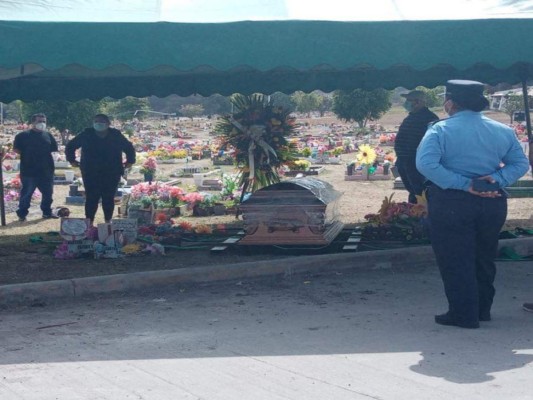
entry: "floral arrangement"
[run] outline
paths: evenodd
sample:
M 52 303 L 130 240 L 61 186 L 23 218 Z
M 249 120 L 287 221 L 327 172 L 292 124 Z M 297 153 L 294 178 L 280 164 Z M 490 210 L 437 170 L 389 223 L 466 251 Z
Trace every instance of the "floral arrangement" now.
M 0 145 L 0 162 L 6 159 L 8 160 L 12 160 L 18 158 L 18 154 L 12 151 L 12 144 L 8 143 L 10 144 L 4 144 Z
M 3 186 L 5 190 L 4 193 L 4 200 L 7 204 L 7 202 L 14 202 L 20 200 L 20 190 L 22 186 L 19 174 L 11 179 L 5 179 L 3 182 Z M 32 200 L 40 199 L 41 194 L 37 188 L 32 196 Z
M 379 148 L 375 149 L 368 144 L 364 144 L 359 146 L 356 154 L 356 158 L 349 164 L 349 168 L 354 168 L 366 171 L 366 175 L 367 179 L 370 179 L 370 175 L 373 175 L 376 171 L 378 163 L 377 159 L 379 154 L 377 153 L 381 151 Z
M 240 169 L 240 180 L 239 184 L 243 189 L 242 196 L 248 191 L 253 192 L 261 188 L 280 181 L 279 168 L 285 163 L 293 158 L 296 148 L 287 138 L 294 132 L 294 119 L 287 110 L 281 107 L 275 107 L 272 102 L 263 95 L 259 94 L 248 96 L 237 94 L 232 97 L 231 101 L 237 112 L 231 115 L 221 117 L 214 130 L 218 134 L 222 136 L 222 148 L 232 148 L 236 150 L 234 154 L 236 166 Z
M 133 186 L 131 190 L 130 201 L 130 205 L 139 205 L 145 208 L 155 205 L 156 208 L 173 208 L 185 204 L 185 193 L 183 189 L 176 186 L 172 186 L 162 183 L 149 184 L 147 181 Z
M 237 193 L 238 187 L 239 177 L 238 175 L 224 174 L 222 177 L 222 185 L 223 183 L 222 189 L 220 193 L 223 198 L 228 199 L 233 199 Z
M 5 189 L 10 189 L 19 190 L 22 188 L 22 184 L 20 179 L 20 175 L 18 175 L 14 177 L 13 178 L 4 180 L 3 185 Z
M 140 169 L 141 174 L 151 175 L 155 175 L 157 168 L 157 163 L 154 157 L 148 157 L 143 163 Z
M 356 159 L 359 163 L 363 165 L 370 166 L 376 161 L 377 155 L 376 151 L 369 145 L 368 144 L 364 144 L 364 145 L 359 146 L 358 152 L 356 155 Z
M 339 147 L 335 147 L 332 151 L 332 154 L 335 156 L 339 156 L 345 152 L 345 148 L 342 146 L 337 146 Z
M 307 171 L 309 170 L 311 166 L 311 162 L 307 160 L 293 160 L 295 161 L 290 161 L 286 163 L 286 165 L 289 169 L 291 171 Z
M 413 204 L 405 202 L 396 202 L 392 200 L 393 194 L 389 197 L 385 197 L 377 214 L 369 214 L 364 217 L 366 221 L 363 225 L 362 233 L 363 239 L 373 241 L 377 240 L 382 241 L 398 240 L 402 241 L 423 240 L 427 240 L 427 235 L 425 225 L 425 220 L 427 216 L 427 209 L 424 196 L 419 196 L 419 204 Z
M 149 157 L 153 157 L 162 160 L 178 159 L 182 159 L 187 158 L 188 154 L 187 150 L 183 149 L 177 149 L 171 146 L 160 145 L 156 150 L 149 151 L 148 154 Z
M 204 196 L 198 192 L 190 192 L 183 196 L 183 200 L 188 206 L 191 209 L 196 205 L 200 203 L 204 200 Z
M 384 159 L 385 161 L 389 161 L 389 163 L 393 163 L 395 161 L 396 157 L 394 152 L 390 151 L 384 155 Z

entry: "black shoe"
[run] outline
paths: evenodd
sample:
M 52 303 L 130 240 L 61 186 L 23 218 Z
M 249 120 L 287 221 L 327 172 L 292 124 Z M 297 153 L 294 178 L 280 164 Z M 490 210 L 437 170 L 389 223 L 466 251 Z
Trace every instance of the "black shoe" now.
M 26 217 L 19 217 L 18 220 L 20 222 L 25 222 L 26 221 Z
M 463 328 L 472 329 L 480 328 L 479 327 L 479 322 L 467 322 L 469 323 L 456 321 L 453 317 L 448 314 L 450 313 L 444 313 L 446 314 L 436 315 L 435 318 L 435 322 L 438 324 L 448 326 L 455 326 Z
M 48 214 L 46 214 L 41 217 L 44 219 L 58 219 L 59 217 L 54 215 Z

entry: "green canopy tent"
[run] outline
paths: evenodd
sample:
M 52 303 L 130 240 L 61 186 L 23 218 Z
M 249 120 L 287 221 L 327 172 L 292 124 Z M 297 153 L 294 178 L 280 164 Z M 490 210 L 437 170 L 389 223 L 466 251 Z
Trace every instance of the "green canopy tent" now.
M 420 85 L 435 87 L 452 78 L 475 79 L 489 84 L 526 82 L 533 77 L 533 48 L 525 40 L 533 29 L 533 8 L 529 1 L 511 0 L 449 0 L 445 5 L 428 2 L 412 7 L 412 0 L 377 0 L 365 3 L 365 9 L 339 0 L 331 0 L 324 4 L 309 4 L 300 0 L 274 0 L 270 2 L 237 0 L 223 2 L 200 0 L 193 2 L 122 0 L 39 0 L 30 3 L 15 0 L 0 5 L 0 80 L 0 101 L 67 100 L 113 98 L 200 94 L 265 93 L 322 90 L 327 92 L 337 89 L 414 87 Z M 375 14 L 386 16 L 376 22 Z
M 451 78 L 471 78 L 490 84 L 505 82 L 514 84 L 533 77 L 533 46 L 524 45 L 524 33 L 533 31 L 533 19 L 491 20 L 343 22 L 325 21 L 246 21 L 214 24 L 152 23 L 0 22 L 0 101 L 8 102 L 17 99 L 28 101 L 56 99 L 77 100 L 82 98 L 99 99 L 106 96 L 121 98 L 129 95 L 139 97 L 154 95 L 162 97 L 172 94 L 184 96 L 196 93 L 203 95 L 262 92 L 262 93 L 346 89 L 363 88 L 367 89 L 423 86 L 434 87 Z

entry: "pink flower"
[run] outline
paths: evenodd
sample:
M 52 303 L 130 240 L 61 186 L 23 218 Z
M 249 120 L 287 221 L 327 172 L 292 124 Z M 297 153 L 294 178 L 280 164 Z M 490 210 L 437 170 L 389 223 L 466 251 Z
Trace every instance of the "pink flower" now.
M 187 193 L 187 194 L 183 196 L 183 200 L 191 206 L 204 200 L 203 196 L 199 193 L 197 192 L 190 192 L 192 193 Z

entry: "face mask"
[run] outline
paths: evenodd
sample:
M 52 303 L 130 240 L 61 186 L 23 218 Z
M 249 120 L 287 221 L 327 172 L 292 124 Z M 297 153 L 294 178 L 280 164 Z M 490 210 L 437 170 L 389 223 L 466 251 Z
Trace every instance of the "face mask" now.
M 46 123 L 44 122 L 37 122 L 39 123 L 35 123 L 34 126 L 35 129 L 40 131 L 44 131 L 46 128 Z
M 97 131 L 105 131 L 107 128 L 107 124 L 105 123 L 96 123 L 96 121 L 93 125 L 93 128 Z
M 447 103 L 448 105 L 450 100 L 446 100 L 444 104 L 443 103 L 444 112 L 449 115 L 451 110 L 451 109 L 446 107 Z
M 405 101 L 404 105 L 403 103 L 403 107 L 404 107 L 406 111 L 411 112 L 413 109 L 413 104 L 409 101 Z

